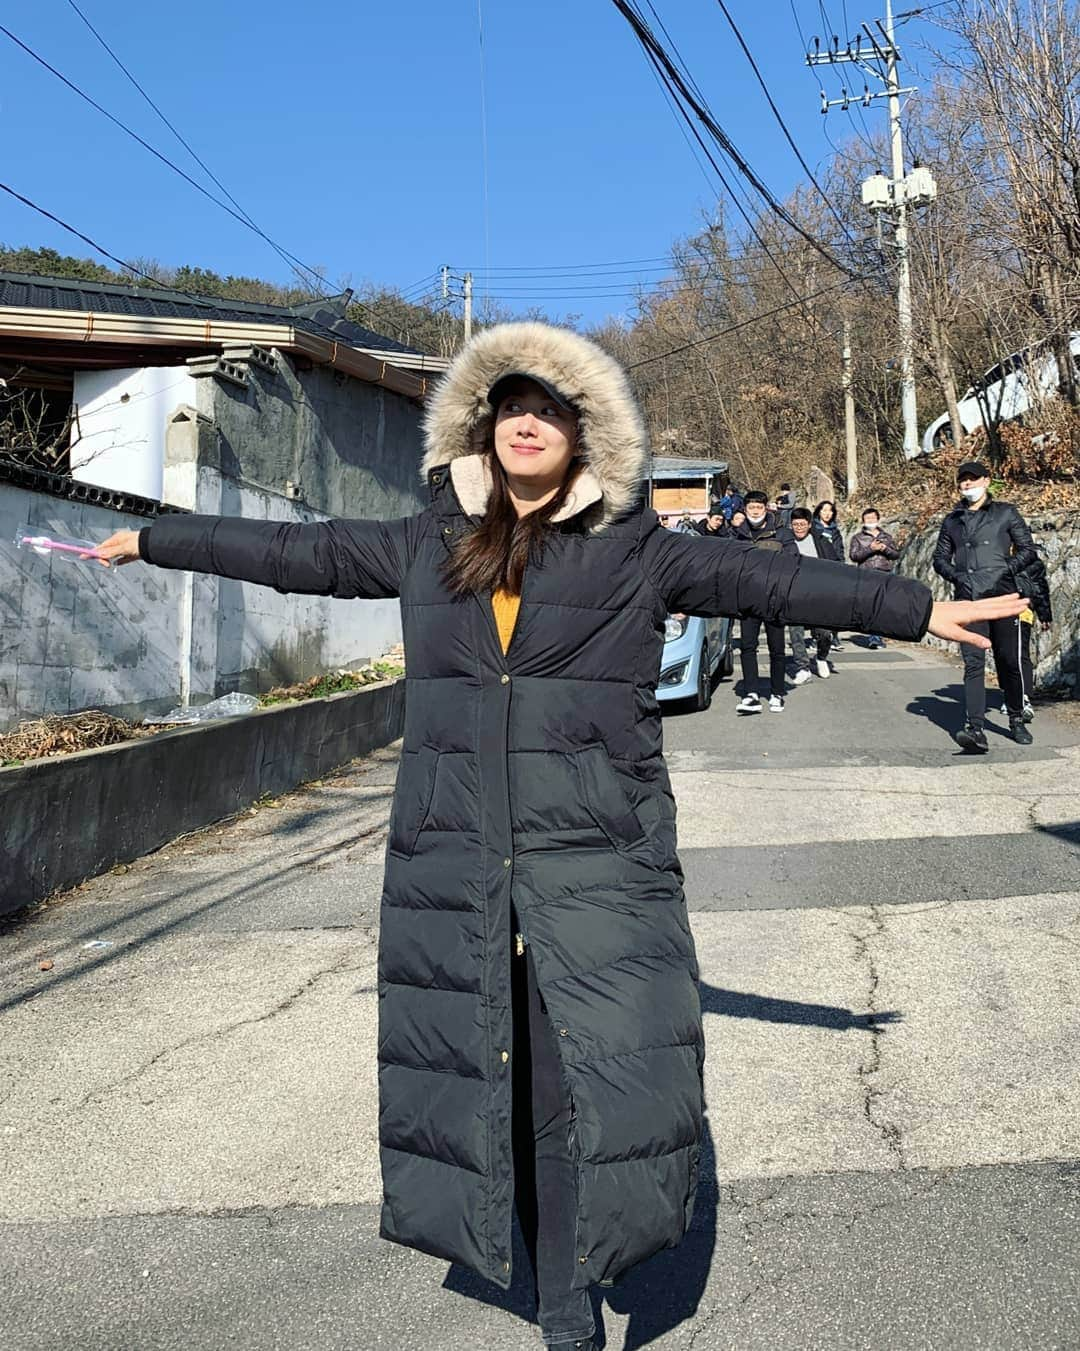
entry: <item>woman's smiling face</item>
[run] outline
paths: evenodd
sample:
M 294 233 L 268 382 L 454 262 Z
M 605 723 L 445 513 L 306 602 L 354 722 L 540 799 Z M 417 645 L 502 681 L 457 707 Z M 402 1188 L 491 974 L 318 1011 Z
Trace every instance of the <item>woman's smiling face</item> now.
M 522 380 L 502 397 L 495 414 L 494 441 L 496 456 L 509 478 L 534 485 L 557 486 L 564 478 L 577 446 L 577 419 L 574 413 L 554 400 L 546 391 L 532 381 Z

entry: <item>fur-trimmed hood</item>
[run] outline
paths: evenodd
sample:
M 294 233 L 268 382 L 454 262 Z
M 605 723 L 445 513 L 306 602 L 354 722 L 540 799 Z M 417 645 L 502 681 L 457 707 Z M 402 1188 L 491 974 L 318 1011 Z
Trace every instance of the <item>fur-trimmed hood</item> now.
M 564 519 L 595 506 L 593 530 L 599 530 L 626 511 L 635 499 L 648 466 L 648 443 L 643 421 L 623 368 L 595 343 L 571 331 L 535 322 L 498 325 L 479 334 L 459 353 L 431 399 L 425 421 L 424 479 L 434 466 L 449 464 L 455 489 L 467 514 L 480 515 L 485 511 L 492 481 L 484 449 L 493 417 L 486 393 L 498 378 L 513 371 L 537 375 L 558 389 L 579 411 L 579 451 L 585 463 L 556 519 Z

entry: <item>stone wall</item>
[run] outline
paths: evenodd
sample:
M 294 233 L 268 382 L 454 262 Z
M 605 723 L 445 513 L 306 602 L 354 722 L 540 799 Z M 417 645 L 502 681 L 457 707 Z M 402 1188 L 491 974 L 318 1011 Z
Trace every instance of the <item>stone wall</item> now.
M 1029 517 L 1028 521 L 1048 572 L 1054 620 L 1051 630 L 1044 635 L 1036 624 L 1031 641 L 1037 692 L 1080 699 L 1080 513 L 1054 513 Z M 938 517 L 923 531 L 910 535 L 898 566 L 900 573 L 928 582 L 938 598 L 951 599 L 951 588 L 932 571 L 932 558 L 942 518 Z M 911 531 L 914 522 L 902 518 L 882 523 L 892 532 Z M 943 647 L 937 640 L 931 638 L 930 643 Z
M 321 597 L 283 596 L 270 589 L 233 581 L 133 564 L 115 570 L 51 560 L 17 550 L 12 542 L 18 526 L 30 524 L 43 530 L 99 542 L 118 529 L 139 529 L 148 519 L 0 482 L 0 731 L 25 718 L 97 708 L 131 719 L 162 712 L 180 702 L 198 703 L 234 689 L 255 692 L 378 656 L 400 640 L 400 613 L 397 601 L 347 601 Z M 279 497 L 223 480 L 216 470 L 198 471 L 200 508 L 261 519 L 315 520 L 321 515 Z
M 404 396 L 321 366 L 305 371 L 279 351 L 272 370 L 251 362 L 246 365 L 246 388 L 208 375 L 198 379 L 197 410 L 214 425 L 214 435 L 203 439 L 202 460 L 219 468 L 226 477 L 285 494 L 288 482 L 297 485 L 297 496 L 311 508 L 327 515 L 363 518 L 392 518 L 416 512 L 422 484 L 418 475 L 422 457 L 422 411 L 420 405 Z

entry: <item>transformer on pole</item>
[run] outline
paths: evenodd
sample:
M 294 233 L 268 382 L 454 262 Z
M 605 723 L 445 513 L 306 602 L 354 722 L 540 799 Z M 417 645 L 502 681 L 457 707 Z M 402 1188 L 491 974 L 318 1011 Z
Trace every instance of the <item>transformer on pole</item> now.
M 875 99 L 888 99 L 890 125 L 891 177 L 879 172 L 862 183 L 862 204 L 880 219 L 886 214 L 892 216 L 897 263 L 897 293 L 901 375 L 904 454 L 909 459 L 919 454 L 909 242 L 909 212 L 936 199 L 936 184 L 928 168 L 917 166 L 905 175 L 900 114 L 900 96 L 916 92 L 914 88 L 900 86 L 898 71 L 901 55 L 895 41 L 892 0 L 885 0 L 885 22 L 862 23 L 862 34 L 842 48 L 835 36 L 830 47 L 822 50 L 819 39 L 814 38 L 814 51 L 807 53 L 806 61 L 809 66 L 853 64 L 883 84 L 882 90 L 872 90 L 866 83 L 861 94 L 852 94 L 845 88 L 840 99 L 829 99 L 822 90 L 822 114 L 834 106 L 847 110 L 854 102 L 869 107 Z

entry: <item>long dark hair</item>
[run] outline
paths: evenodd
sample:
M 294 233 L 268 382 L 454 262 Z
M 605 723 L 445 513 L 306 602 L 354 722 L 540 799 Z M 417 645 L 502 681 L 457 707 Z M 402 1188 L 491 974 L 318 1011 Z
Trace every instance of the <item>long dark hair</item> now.
M 813 514 L 813 520 L 823 525 L 838 528 L 838 517 L 835 502 L 826 499 L 819 502 L 814 509 Z M 829 506 L 832 510 L 832 517 L 830 521 L 826 522 L 822 520 L 821 515 L 822 507 Z
M 540 561 L 545 544 L 555 527 L 552 519 L 565 503 L 571 485 L 581 464 L 581 458 L 575 455 L 571 460 L 559 491 L 543 507 L 519 517 L 511 497 L 505 472 L 495 452 L 493 432 L 486 452 L 492 479 L 492 489 L 484 516 L 480 524 L 456 545 L 447 563 L 444 574 L 450 589 L 458 594 L 487 593 L 501 587 L 514 595 L 520 595 L 526 565 Z

